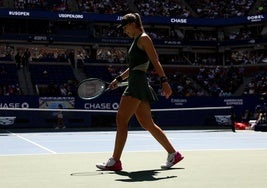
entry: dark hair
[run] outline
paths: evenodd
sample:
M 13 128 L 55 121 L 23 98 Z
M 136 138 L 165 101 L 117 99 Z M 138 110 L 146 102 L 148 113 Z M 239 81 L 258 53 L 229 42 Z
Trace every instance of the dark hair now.
M 132 22 L 136 23 L 137 27 L 138 27 L 143 30 L 143 27 L 140 15 L 138 14 L 140 13 L 129 13 L 125 15 L 122 17 L 121 24 L 117 27 L 120 28 L 130 23 L 134 23 Z
M 141 28 L 142 26 L 143 28 L 141 18 L 139 14 L 138 13 L 134 13 L 136 19 L 135 24 L 136 22 L 137 26 Z

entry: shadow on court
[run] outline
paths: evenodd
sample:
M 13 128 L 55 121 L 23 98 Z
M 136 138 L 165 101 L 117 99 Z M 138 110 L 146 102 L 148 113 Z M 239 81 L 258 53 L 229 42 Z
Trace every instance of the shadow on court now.
M 95 176 L 100 175 L 115 174 L 119 176 L 127 177 L 127 179 L 115 179 L 115 181 L 130 182 L 138 182 L 153 181 L 157 181 L 166 179 L 177 178 L 177 176 L 168 176 L 164 175 L 161 177 L 160 178 L 162 170 L 163 171 L 178 170 L 182 170 L 185 168 L 171 168 L 173 169 L 164 170 L 160 169 L 144 170 L 130 172 L 124 171 L 113 172 L 105 171 L 87 172 L 82 172 L 72 173 L 71 176 Z
M 139 171 L 129 172 L 123 171 L 117 172 L 115 173 L 121 176 L 127 177 L 129 179 L 116 179 L 116 181 L 129 182 L 137 182 L 152 181 L 156 181 L 173 178 L 177 178 L 177 176 L 168 176 L 158 177 L 156 176 L 160 176 L 161 169 L 157 169 L 153 170 L 147 170 Z M 178 169 L 182 169 L 184 168 L 180 168 Z M 170 169 L 173 170 L 175 169 Z

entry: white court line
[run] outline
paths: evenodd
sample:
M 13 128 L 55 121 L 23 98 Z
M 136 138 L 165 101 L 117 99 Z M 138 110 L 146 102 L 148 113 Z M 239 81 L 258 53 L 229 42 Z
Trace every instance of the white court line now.
M 7 132 L 17 137 L 30 143 L 40 148 L 49 152 L 49 153 L 56 154 L 56 152 L 52 150 L 48 149 L 48 148 L 41 145 L 28 139 L 24 137 L 14 133 L 7 130 Z
M 184 149 L 178 150 L 182 153 L 189 152 L 201 152 L 220 151 L 263 151 L 267 150 L 267 148 L 240 148 L 236 149 Z M 96 151 L 98 152 L 92 151 L 88 151 L 90 152 L 70 152 L 54 153 L 52 154 L 61 155 L 71 155 L 88 154 L 108 154 L 112 152 L 110 151 Z M 24 156 L 42 156 L 51 155 L 51 153 L 37 153 L 35 154 L 6 154 L 0 155 L 0 157 L 4 157 L 11 156 L 9 157 Z M 164 154 L 167 153 L 163 150 L 161 149 L 159 150 L 148 150 L 142 151 L 136 150 L 128 151 L 124 151 L 124 153 L 160 153 Z

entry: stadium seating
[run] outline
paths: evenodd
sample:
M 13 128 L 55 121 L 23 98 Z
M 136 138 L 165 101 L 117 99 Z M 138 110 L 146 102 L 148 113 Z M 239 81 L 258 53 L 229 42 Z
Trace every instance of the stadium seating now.
M 75 78 L 74 74 L 70 65 L 65 65 L 59 64 L 55 65 L 49 64 L 30 64 L 29 70 L 31 75 L 32 80 L 34 84 L 41 84 L 39 85 L 46 84 L 50 84 L 52 83 L 57 84 L 61 84 L 67 82 L 68 80 L 72 80 Z

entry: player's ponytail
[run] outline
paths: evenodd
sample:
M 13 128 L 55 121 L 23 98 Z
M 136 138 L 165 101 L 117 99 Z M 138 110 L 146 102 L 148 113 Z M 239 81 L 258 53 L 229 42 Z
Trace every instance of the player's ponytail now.
M 143 31 L 144 30 L 141 18 L 139 14 L 140 13 L 133 13 L 133 14 L 135 17 L 135 22 L 137 26 L 138 27 Z

